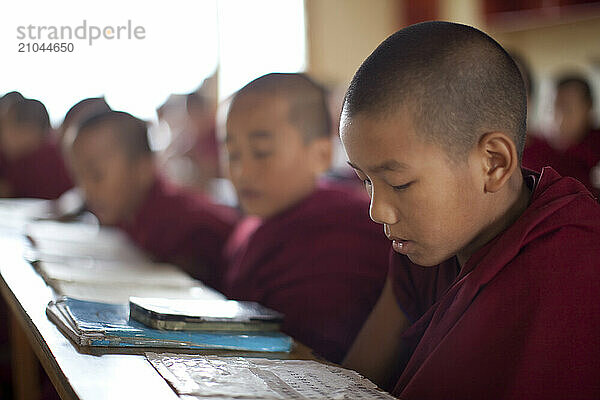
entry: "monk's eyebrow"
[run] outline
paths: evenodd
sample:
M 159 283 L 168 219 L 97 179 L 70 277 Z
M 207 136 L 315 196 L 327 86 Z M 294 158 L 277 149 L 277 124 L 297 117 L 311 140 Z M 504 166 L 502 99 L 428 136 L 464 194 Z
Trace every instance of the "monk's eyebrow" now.
M 250 132 L 249 137 L 251 140 L 260 139 L 265 139 L 272 138 L 273 136 L 272 132 L 258 130 L 260 131 L 254 131 Z M 231 134 L 227 133 L 225 137 L 224 142 L 226 144 L 231 143 L 233 140 L 231 136 Z
M 388 160 L 377 165 L 371 166 L 367 168 L 367 171 L 371 173 L 377 173 L 391 171 L 393 172 L 405 170 L 409 168 L 406 164 L 393 160 Z M 348 165 L 357 170 L 362 171 L 361 169 L 351 163 L 351 162 L 347 161 Z
M 367 170 L 372 173 L 386 172 L 389 171 L 395 172 L 405 170 L 409 168 L 406 164 L 399 162 L 395 160 L 388 160 L 386 161 L 374 166 L 368 167 Z
M 273 136 L 273 134 L 271 132 L 259 130 L 260 131 L 253 131 L 249 134 L 249 138 L 252 139 L 272 138 Z

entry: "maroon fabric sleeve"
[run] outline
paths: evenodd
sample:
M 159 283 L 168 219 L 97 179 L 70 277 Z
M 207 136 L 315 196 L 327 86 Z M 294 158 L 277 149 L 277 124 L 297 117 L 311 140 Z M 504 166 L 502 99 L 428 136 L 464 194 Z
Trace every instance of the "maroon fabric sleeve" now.
M 264 277 L 261 302 L 284 313 L 286 317 L 283 330 L 313 349 L 327 359 L 336 362 L 341 362 L 379 297 L 385 281 L 386 256 L 389 245 L 384 237 L 378 238 L 361 237 L 351 232 L 339 232 L 316 233 L 313 237 L 296 243 L 270 262 L 272 271 L 288 269 L 278 276 Z
M 53 199 L 57 198 L 66 191 L 73 187 L 72 180 L 63 160 L 60 150 L 54 143 L 48 141 L 33 152 L 11 162 L 4 160 L 1 170 L 2 178 L 6 180 L 12 190 L 12 197 L 18 198 L 21 197 L 32 198 Z
M 284 331 L 315 350 L 319 354 L 334 362 L 341 361 L 381 293 L 387 273 L 390 243 L 379 226 L 368 218 L 368 200 L 345 190 L 319 190 L 300 204 L 281 215 L 265 221 L 250 217 L 241 222 L 232 235 L 227 250 L 228 268 L 223 287 L 224 293 L 231 298 L 257 301 L 285 314 Z
M 169 184 L 158 177 L 157 181 L 131 223 L 124 223 L 120 225 L 136 244 L 153 256 L 158 261 L 173 263 L 183 268 L 194 277 L 214 287 L 216 278 L 223 266 L 223 248 L 238 218 L 237 212 L 231 208 L 214 204 L 203 196 Z

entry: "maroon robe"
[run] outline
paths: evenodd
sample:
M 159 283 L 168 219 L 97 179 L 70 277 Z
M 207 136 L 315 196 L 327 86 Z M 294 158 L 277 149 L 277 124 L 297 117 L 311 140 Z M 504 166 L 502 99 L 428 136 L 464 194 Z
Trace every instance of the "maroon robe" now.
M 591 130 L 582 142 L 562 151 L 554 149 L 547 141 L 540 137 L 532 135 L 528 136 L 527 145 L 524 150 L 522 163 L 524 167 L 540 172 L 544 166 L 550 166 L 563 176 L 570 176 L 576 178 L 581 182 L 593 193 L 597 196 L 600 194 L 600 190 L 592 186 L 590 174 L 593 167 L 600 163 L 600 130 Z
M 459 271 L 455 260 L 450 260 L 437 267 L 422 268 L 410 263 L 406 257 L 394 253 L 390 271 L 398 301 L 409 317 L 417 320 L 402 337 L 409 349 L 405 370 L 395 386 L 394 394 L 403 399 L 584 399 L 600 398 L 600 207 L 581 183 L 569 178 L 561 178 L 552 168 L 544 168 L 541 175 L 528 175 L 525 179 L 537 181 L 529 206 L 515 223 L 473 255 Z
M 215 204 L 202 195 L 172 185 L 158 176 L 153 186 L 131 221 L 119 223 L 119 227 L 127 233 L 133 242 L 153 256 L 157 261 L 173 263 L 182 267 L 192 276 L 202 280 L 214 287 L 214 276 L 223 266 L 222 254 L 224 245 L 233 229 L 238 216 L 237 212 L 229 207 Z
M 368 198 L 351 190 L 331 186 L 319 188 L 297 205 L 278 215 L 263 221 L 255 217 L 247 217 L 237 227 L 226 248 L 226 257 L 229 262 L 222 289 L 228 297 L 259 302 L 285 314 L 283 330 L 331 361 L 340 361 L 349 348 L 380 294 L 385 280 L 390 245 L 380 226 L 370 220 L 368 214 Z
M 2 159 L 0 163 L 0 178 L 6 181 L 10 187 L 11 191 L 11 197 L 18 198 L 32 198 L 55 199 L 74 186 L 59 148 L 56 144 L 49 140 L 32 152 L 12 161 Z

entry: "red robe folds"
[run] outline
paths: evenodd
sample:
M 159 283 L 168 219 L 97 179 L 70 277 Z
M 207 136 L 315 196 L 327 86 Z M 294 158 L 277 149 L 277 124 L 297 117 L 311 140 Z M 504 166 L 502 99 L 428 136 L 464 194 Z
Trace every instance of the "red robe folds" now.
M 593 167 L 600 163 L 600 130 L 592 130 L 584 139 L 582 142 L 563 151 L 557 150 L 550 146 L 544 139 L 533 136 L 528 136 L 528 142 L 523 154 L 523 166 L 539 172 L 544 166 L 550 166 L 563 176 L 570 176 L 576 178 L 598 197 L 600 190 L 592 186 L 590 173 Z
M 529 207 L 514 224 L 473 255 L 459 272 L 454 259 L 426 270 L 410 263 L 406 257 L 394 254 L 390 271 L 396 283 L 395 292 L 400 305 L 411 318 L 419 318 L 402 337 L 411 350 L 403 373 L 393 392 L 403 399 L 600 399 L 600 207 L 580 183 L 570 178 L 561 178 L 552 168 L 545 168 L 537 179 Z
M 122 223 L 118 226 L 125 231 L 135 243 L 154 257 L 157 261 L 173 263 L 182 267 L 192 276 L 214 286 L 214 274 L 223 268 L 222 255 L 223 247 L 237 220 L 238 213 L 231 208 L 215 204 L 203 196 L 172 185 L 158 177 L 146 198 L 131 221 Z
M 347 351 L 378 298 L 385 281 L 390 244 L 379 225 L 372 222 L 368 216 L 368 200 L 364 196 L 343 188 L 321 187 L 300 203 L 281 214 L 264 221 L 254 217 L 245 218 L 237 227 L 226 248 L 226 255 L 229 262 L 222 289 L 228 297 L 259 302 L 285 314 L 283 330 L 329 360 L 340 361 Z
M 0 161 L 0 178 L 6 181 L 10 187 L 11 191 L 11 197 L 20 198 L 32 198 L 55 199 L 69 189 L 73 187 L 72 181 L 66 167 L 58 146 L 54 143 L 50 141 L 46 141 L 36 150 L 24 156 L 12 161 L 4 160 Z

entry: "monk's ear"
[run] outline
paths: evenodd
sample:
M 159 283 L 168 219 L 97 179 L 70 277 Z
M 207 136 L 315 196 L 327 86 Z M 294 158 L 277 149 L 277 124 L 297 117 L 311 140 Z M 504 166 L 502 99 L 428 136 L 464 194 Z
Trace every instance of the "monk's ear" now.
M 332 145 L 332 140 L 329 138 L 317 138 L 312 140 L 309 144 L 310 148 L 311 165 L 315 174 L 321 174 L 327 171 L 331 167 L 332 159 L 332 154 L 333 150 Z
M 484 191 L 488 193 L 494 193 L 501 189 L 508 181 L 515 171 L 519 166 L 518 155 L 515 144 L 511 137 L 505 133 L 501 132 L 491 132 L 483 135 L 480 139 L 477 148 L 478 155 L 481 159 L 484 175 Z

